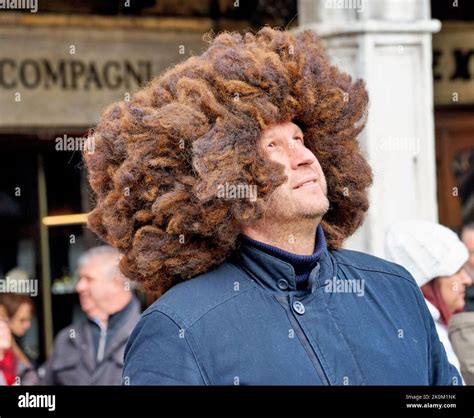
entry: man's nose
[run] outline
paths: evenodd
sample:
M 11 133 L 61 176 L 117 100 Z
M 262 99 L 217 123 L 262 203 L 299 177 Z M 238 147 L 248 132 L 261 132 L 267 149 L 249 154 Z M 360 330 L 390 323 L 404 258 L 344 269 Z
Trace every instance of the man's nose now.
M 316 158 L 312 152 L 301 143 L 295 140 L 290 148 L 290 156 L 291 160 L 292 168 L 296 169 L 298 167 L 302 165 L 312 165 L 316 160 Z
M 76 292 L 81 293 L 84 289 L 84 281 L 83 279 L 79 279 L 79 281 L 77 282 L 75 287 L 76 291 Z
M 462 270 L 462 282 L 465 286 L 469 286 L 473 284 L 473 280 L 469 274 L 464 270 Z
M 470 277 L 466 272 L 466 278 L 467 282 L 466 286 L 471 286 L 474 282 L 472 277 Z

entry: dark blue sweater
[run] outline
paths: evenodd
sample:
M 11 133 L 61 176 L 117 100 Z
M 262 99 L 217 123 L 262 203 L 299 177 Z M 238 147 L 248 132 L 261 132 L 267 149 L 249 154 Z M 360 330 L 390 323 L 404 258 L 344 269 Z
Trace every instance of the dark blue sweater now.
M 256 248 L 291 264 L 295 271 L 297 287 L 300 288 L 304 287 L 307 282 L 310 272 L 319 259 L 326 245 L 325 237 L 321 225 L 318 225 L 316 232 L 316 237 L 314 250 L 312 255 L 298 255 L 261 242 L 244 235 L 242 235 L 242 241 Z

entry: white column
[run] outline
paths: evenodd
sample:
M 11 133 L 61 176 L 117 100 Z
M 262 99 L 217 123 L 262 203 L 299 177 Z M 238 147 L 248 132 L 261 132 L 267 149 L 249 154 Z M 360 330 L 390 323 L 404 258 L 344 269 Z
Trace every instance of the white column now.
M 297 30 L 312 29 L 323 39 L 334 62 L 356 78 L 363 78 L 366 83 L 370 99 L 368 123 L 359 140 L 374 172 L 374 184 L 370 193 L 370 207 L 367 218 L 362 228 L 346 242 L 345 247 L 384 257 L 384 238 L 386 230 L 393 222 L 406 219 L 424 219 L 437 221 L 438 215 L 436 191 L 436 177 L 433 108 L 432 56 L 431 35 L 440 29 L 440 21 L 430 19 L 429 0 L 298 0 L 299 25 Z

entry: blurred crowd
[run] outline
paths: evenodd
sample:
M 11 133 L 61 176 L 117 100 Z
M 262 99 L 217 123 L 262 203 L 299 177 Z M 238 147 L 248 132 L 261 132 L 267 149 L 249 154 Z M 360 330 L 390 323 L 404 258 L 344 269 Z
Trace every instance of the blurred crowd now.
M 58 333 L 55 339 L 52 354 L 44 364 L 38 365 L 27 354 L 23 346 L 23 338 L 30 328 L 35 314 L 34 305 L 30 296 L 24 294 L 0 293 L 0 385 L 122 385 L 123 354 L 127 340 L 140 316 L 140 305 L 133 291 L 133 285 L 120 273 L 119 266 L 120 255 L 114 247 L 100 246 L 89 250 L 80 257 L 78 264 L 78 280 L 75 286 L 83 313 L 83 319 L 71 324 Z M 425 221 L 407 221 L 395 224 L 388 230 L 386 238 L 386 254 L 388 259 L 406 268 L 414 278 L 424 297 L 449 360 L 461 373 L 465 384 L 474 386 L 474 223 L 464 225 L 459 235 L 441 225 Z
M 78 264 L 78 279 L 75 288 L 79 296 L 80 305 L 84 314 L 81 319 L 60 331 L 56 337 L 52 354 L 45 364 L 37 365 L 22 351 L 21 340 L 30 327 L 34 313 L 32 299 L 27 295 L 6 294 L 0 295 L 0 385 L 120 385 L 123 363 L 123 354 L 128 337 L 138 320 L 140 313 L 140 304 L 133 291 L 133 285 L 121 274 L 118 266 L 120 255 L 114 248 L 107 246 L 99 246 L 89 250 L 80 257 Z

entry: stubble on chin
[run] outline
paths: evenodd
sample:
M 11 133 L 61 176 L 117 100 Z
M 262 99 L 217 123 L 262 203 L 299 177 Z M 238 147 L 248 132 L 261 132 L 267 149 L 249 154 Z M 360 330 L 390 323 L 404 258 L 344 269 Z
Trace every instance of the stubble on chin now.
M 324 216 L 329 209 L 329 202 L 325 193 L 324 194 L 314 199 L 320 200 L 315 204 L 309 205 L 295 199 L 291 192 L 281 189 L 277 189 L 273 194 L 267 203 L 267 207 L 265 213 L 265 217 L 277 220 L 282 220 L 294 221 L 298 219 L 315 220 Z

